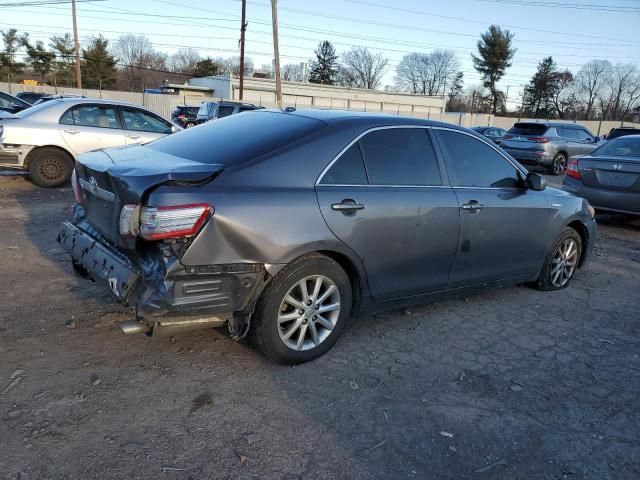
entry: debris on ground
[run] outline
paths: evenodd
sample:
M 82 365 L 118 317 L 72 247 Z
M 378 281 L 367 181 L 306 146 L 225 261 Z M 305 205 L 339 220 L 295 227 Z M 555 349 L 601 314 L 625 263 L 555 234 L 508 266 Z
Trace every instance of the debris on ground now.
M 507 465 L 507 463 L 505 459 L 500 459 L 484 467 L 476 469 L 474 473 L 483 473 L 488 471 L 497 466 L 502 465 Z
M 455 435 L 449 432 L 444 431 L 440 431 L 440 435 L 450 438 L 453 438 L 454 436 Z

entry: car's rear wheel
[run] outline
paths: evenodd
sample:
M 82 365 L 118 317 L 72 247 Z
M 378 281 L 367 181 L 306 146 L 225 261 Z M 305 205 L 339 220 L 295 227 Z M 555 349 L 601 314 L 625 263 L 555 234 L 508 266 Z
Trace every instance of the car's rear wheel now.
M 567 164 L 567 158 L 566 154 L 560 152 L 555 155 L 551 165 L 548 168 L 549 173 L 557 176 L 562 174 L 566 170 Z
M 250 334 L 255 346 L 268 357 L 277 362 L 290 365 L 310 361 L 326 353 L 336 342 L 351 315 L 352 305 L 352 290 L 348 276 L 338 263 L 324 255 L 312 254 L 300 258 L 285 267 L 277 274 L 264 291 L 257 305 Z
M 567 287 L 574 275 L 579 263 L 582 252 L 582 241 L 578 233 L 572 228 L 566 227 L 556 240 L 545 259 L 545 263 L 539 277 L 534 285 L 538 289 L 546 291 L 559 290 Z
M 62 186 L 69 182 L 73 170 L 74 162 L 72 158 L 64 152 L 57 149 L 44 147 L 32 152 L 28 167 L 30 177 L 35 184 L 44 187 L 57 187 Z

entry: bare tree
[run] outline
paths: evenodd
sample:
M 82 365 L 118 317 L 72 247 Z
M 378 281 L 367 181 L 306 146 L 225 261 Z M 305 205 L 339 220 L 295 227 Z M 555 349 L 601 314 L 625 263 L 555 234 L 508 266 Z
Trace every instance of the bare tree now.
M 552 102 L 557 115 L 561 119 L 565 118 L 568 110 L 576 103 L 576 99 L 573 86 L 574 86 L 574 76 L 568 69 L 557 73 L 557 82 L 553 91 Z
M 196 65 L 202 58 L 198 52 L 198 51 L 192 48 L 181 48 L 169 57 L 168 64 L 171 71 L 178 73 L 193 74 Z
M 282 79 L 285 81 L 293 81 L 302 82 L 307 81 L 307 73 L 304 64 L 286 64 L 281 67 Z
M 585 104 L 585 115 L 586 119 L 591 119 L 595 110 L 596 101 L 603 96 L 603 89 L 607 83 L 608 78 L 611 72 L 612 67 L 609 61 L 603 60 L 593 60 L 584 65 L 579 71 L 576 77 L 576 85 L 578 94 L 582 99 Z
M 609 114 L 610 118 L 614 120 L 618 119 L 622 120 L 624 119 L 621 107 L 627 97 L 629 92 L 634 90 L 637 86 L 638 76 L 637 67 L 633 64 L 624 64 L 618 63 L 612 70 L 610 78 Z
M 163 80 L 166 75 L 167 65 L 167 54 L 154 49 L 153 45 L 147 37 L 143 35 L 126 34 L 119 37 L 114 46 L 113 53 L 117 58 L 120 63 L 124 65 L 125 72 L 126 86 L 131 89 L 138 90 L 150 85 L 158 84 Z
M 433 96 L 446 93 L 446 85 L 453 83 L 459 67 L 458 61 L 456 60 L 454 52 L 447 50 L 437 50 L 429 54 L 412 53 L 404 56 L 396 70 L 396 85 L 402 90 Z
M 385 70 L 389 60 L 380 53 L 372 53 L 367 47 L 354 47 L 342 55 L 342 67 L 339 73 L 340 80 L 343 80 L 346 86 L 352 86 L 360 88 L 373 89 L 380 87 Z

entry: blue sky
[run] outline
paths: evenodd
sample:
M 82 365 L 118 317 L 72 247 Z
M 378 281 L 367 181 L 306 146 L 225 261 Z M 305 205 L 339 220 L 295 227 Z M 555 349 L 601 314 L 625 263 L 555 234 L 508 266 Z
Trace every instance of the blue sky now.
M 500 83 L 502 89 L 509 87 L 509 108 L 515 108 L 523 84 L 527 82 L 543 57 L 552 55 L 559 65 L 576 72 L 581 65 L 594 58 L 640 65 L 640 0 L 531 0 L 458 0 L 454 2 L 423 0 L 324 0 L 320 2 L 293 0 L 279 0 L 281 63 L 298 63 L 311 58 L 318 42 L 327 39 L 333 42 L 339 52 L 361 44 L 390 58 L 385 84 L 393 84 L 394 68 L 405 53 L 428 52 L 440 47 L 454 50 L 464 72 L 466 86 L 480 83 L 479 75 L 473 69 L 470 54 L 475 51 L 479 36 L 492 22 L 514 31 L 517 51 L 511 68 Z M 100 2 L 77 4 L 80 41 L 100 33 L 110 40 L 128 32 L 147 35 L 158 49 L 171 53 L 182 47 L 195 47 L 204 56 L 229 56 L 238 54 L 240 4 L 239 0 L 128 0 L 109 0 Z M 0 8 L 0 29 L 16 28 L 30 33 L 32 38 L 45 40 L 52 35 L 71 31 L 70 4 L 59 5 Z M 272 54 L 270 5 L 268 0 L 248 0 L 247 54 L 257 66 L 271 62 Z M 1 5 L 16 0 L 0 0 Z

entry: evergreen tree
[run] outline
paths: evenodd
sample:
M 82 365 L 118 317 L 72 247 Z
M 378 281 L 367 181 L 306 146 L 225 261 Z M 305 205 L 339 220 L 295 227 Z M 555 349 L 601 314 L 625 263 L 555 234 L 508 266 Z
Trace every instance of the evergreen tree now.
M 54 52 L 46 50 L 42 41 L 37 41 L 34 46 L 29 42 L 28 38 L 24 37 L 23 42 L 27 55 L 27 62 L 34 72 L 40 75 L 44 82 L 46 76 L 52 69 L 56 56 Z
M 472 55 L 474 67 L 482 76 L 484 82 L 484 86 L 489 89 L 493 114 L 497 114 L 501 96 L 496 85 L 505 73 L 506 69 L 511 66 L 510 62 L 516 51 L 512 46 L 512 40 L 515 35 L 495 25 L 491 25 L 486 33 L 481 34 L 481 39 L 477 44 L 479 56 Z
M 549 117 L 554 109 L 553 102 L 555 93 L 558 87 L 560 76 L 555 63 L 552 57 L 547 57 L 540 62 L 537 70 L 529 83 L 524 90 L 524 114 L 531 115 L 536 118 L 543 117 Z
M 224 66 L 209 57 L 207 57 L 195 63 L 195 65 L 193 73 L 194 77 L 204 77 L 218 75 L 224 73 Z
M 326 41 L 320 42 L 315 52 L 316 60 L 310 62 L 309 82 L 314 83 L 333 85 L 335 82 L 339 66 L 337 61 L 338 59 L 335 49 L 329 41 L 325 40 Z
M 108 52 L 108 40 L 101 35 L 91 39 L 88 48 L 82 50 L 82 57 L 81 64 L 83 84 L 84 88 L 107 88 L 115 83 L 116 73 L 116 67 L 117 60 Z
M 56 59 L 53 65 L 53 69 L 55 77 L 55 85 L 68 86 L 73 85 L 75 78 L 74 67 L 75 61 L 74 52 L 75 54 L 73 39 L 69 33 L 66 33 L 62 36 L 54 36 L 50 38 L 50 46 L 56 55 Z
M 0 31 L 3 43 L 3 48 L 0 52 L 0 70 L 2 73 L 3 80 L 7 79 L 9 82 L 13 81 L 13 78 L 16 73 L 21 73 L 25 65 L 24 63 L 16 61 L 16 55 L 18 50 L 23 44 L 27 36 L 25 35 L 19 36 L 17 30 L 12 28 L 7 31 Z

